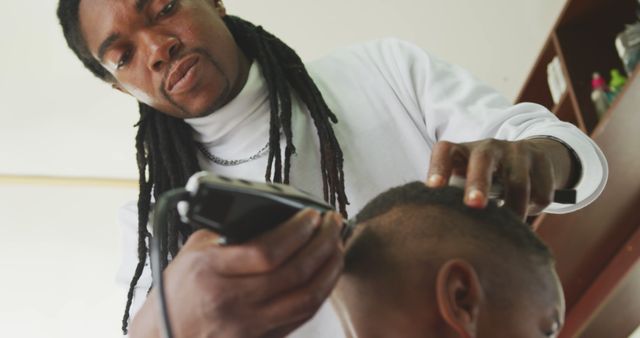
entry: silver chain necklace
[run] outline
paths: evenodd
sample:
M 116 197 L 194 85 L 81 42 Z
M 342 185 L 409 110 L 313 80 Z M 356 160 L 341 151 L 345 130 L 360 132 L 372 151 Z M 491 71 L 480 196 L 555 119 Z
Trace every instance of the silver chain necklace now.
M 247 158 L 242 159 L 232 160 L 223 159 L 210 153 L 202 143 L 195 143 L 200 152 L 204 155 L 210 160 L 215 163 L 224 166 L 234 166 L 242 164 L 259 158 L 263 156 L 269 149 L 269 144 L 267 141 L 267 144 L 255 154 Z

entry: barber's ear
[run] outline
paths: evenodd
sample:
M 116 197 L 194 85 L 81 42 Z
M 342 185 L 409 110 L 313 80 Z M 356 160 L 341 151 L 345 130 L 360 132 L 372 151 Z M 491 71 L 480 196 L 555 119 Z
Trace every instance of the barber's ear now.
M 481 305 L 484 301 L 484 292 L 476 271 L 468 262 L 460 259 L 454 259 L 446 262 L 438 271 L 436 282 L 436 293 L 439 312 L 446 324 L 461 337 L 468 338 L 475 337 L 478 325 L 478 319 Z

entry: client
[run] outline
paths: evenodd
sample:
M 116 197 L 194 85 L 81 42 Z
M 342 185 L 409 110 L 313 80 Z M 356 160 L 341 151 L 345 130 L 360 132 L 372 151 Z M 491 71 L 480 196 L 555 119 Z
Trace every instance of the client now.
M 463 190 L 451 187 L 432 190 L 419 181 L 389 190 L 372 200 L 356 217 L 358 224 L 346 246 L 345 270 L 332 296 L 333 302 L 341 318 L 348 337 L 373 338 L 382 337 L 435 337 L 439 338 L 456 337 L 556 337 L 563 323 L 565 307 L 562 289 L 555 271 L 553 257 L 549 250 L 530 228 L 509 211 L 492 204 L 482 210 L 468 208 L 463 203 Z

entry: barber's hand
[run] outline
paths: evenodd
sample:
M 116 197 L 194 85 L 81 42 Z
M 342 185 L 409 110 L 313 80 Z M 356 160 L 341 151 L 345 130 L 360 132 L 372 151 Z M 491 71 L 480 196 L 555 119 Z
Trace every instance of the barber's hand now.
M 552 202 L 554 190 L 564 188 L 571 179 L 572 166 L 570 153 L 564 145 L 552 139 L 532 139 L 512 142 L 491 139 L 459 144 L 443 141 L 437 143 L 433 149 L 427 184 L 430 188 L 446 186 L 451 175 L 466 177 L 465 192 L 465 205 L 476 208 L 484 208 L 488 201 L 487 197 L 494 179 L 499 180 L 503 186 L 505 207 L 510 208 L 523 218 L 528 214 L 540 212 Z
M 168 307 L 175 338 L 197 337 L 235 338 L 283 337 L 311 318 L 330 294 L 343 267 L 343 248 L 339 238 L 341 218 L 336 212 L 330 212 L 323 217 L 315 210 L 304 210 L 285 223 L 250 241 L 239 245 L 221 246 L 217 244 L 219 236 L 212 232 L 201 230 L 193 234 L 164 272 Z M 160 337 L 160 322 L 157 293 L 154 289 L 131 324 L 130 334 L 131 338 Z

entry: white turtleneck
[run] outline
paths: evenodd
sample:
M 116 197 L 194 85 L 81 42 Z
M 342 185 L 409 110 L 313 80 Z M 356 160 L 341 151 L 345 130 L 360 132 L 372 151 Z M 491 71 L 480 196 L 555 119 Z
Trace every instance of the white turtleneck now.
M 339 119 L 334 131 L 344 154 L 345 190 L 351 203 L 346 210 L 353 216 L 367 201 L 388 188 L 412 181 L 425 179 L 433 145 L 438 141 L 466 142 L 487 138 L 514 140 L 543 136 L 550 136 L 560 140 L 573 149 L 582 163 L 583 175 L 577 186 L 578 203 L 572 206 L 553 204 L 545 211 L 558 213 L 574 211 L 593 201 L 603 189 L 607 175 L 606 160 L 596 145 L 573 125 L 560 121 L 541 105 L 527 103 L 512 105 L 493 89 L 477 80 L 461 68 L 446 64 L 413 45 L 394 39 L 385 39 L 343 49 L 306 66 L 328 105 Z M 186 120 L 195 130 L 194 139 L 204 144 L 211 154 L 230 160 L 247 158 L 260 151 L 268 141 L 269 123 L 269 107 L 267 87 L 256 63 L 251 68 L 246 85 L 236 98 L 220 109 L 206 117 Z M 294 97 L 292 116 L 293 141 L 298 153 L 292 158 L 291 184 L 320 197 L 322 192 L 318 140 L 315 128 L 305 106 Z M 137 222 L 135 203 L 122 209 L 120 218 L 125 226 L 125 255 L 119 279 L 127 286 L 136 264 Z M 342 337 L 339 321 L 328 302 L 313 320 L 294 333 L 293 337 Z M 223 175 L 264 181 L 267 156 L 236 166 L 227 167 L 212 163 L 199 153 L 202 168 Z M 136 310 L 142 302 L 152 279 L 146 270 L 136 293 Z
M 255 149 L 254 153 L 260 150 L 268 141 L 269 123 L 270 119 L 268 93 L 266 84 L 261 75 L 259 66 L 255 62 L 250 68 L 246 84 L 238 95 L 228 103 L 213 113 L 203 117 L 184 120 L 195 129 L 194 139 L 205 146 L 213 153 L 222 158 L 240 158 L 252 156 L 252 145 L 260 144 L 259 148 Z

